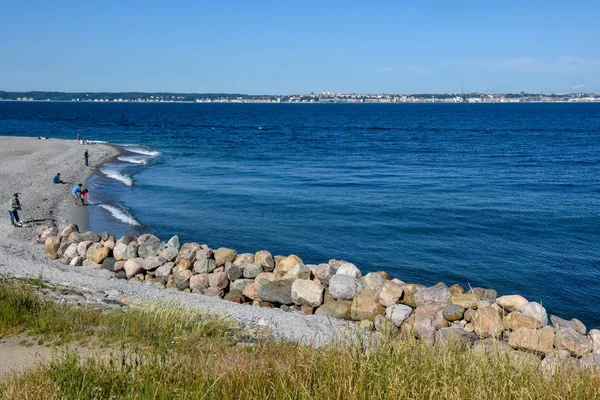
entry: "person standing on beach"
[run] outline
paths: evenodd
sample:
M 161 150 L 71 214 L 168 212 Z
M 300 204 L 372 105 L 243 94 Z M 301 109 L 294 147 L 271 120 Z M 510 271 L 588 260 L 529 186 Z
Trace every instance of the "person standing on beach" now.
M 76 207 L 79 203 L 79 201 L 81 194 L 82 184 L 80 183 L 79 182 L 72 190 L 72 195 L 74 198 L 74 204 Z
M 85 166 L 87 167 L 89 163 L 89 153 L 87 149 L 86 149 L 84 153 Z
M 21 222 L 17 211 L 21 209 L 21 205 L 20 201 L 18 197 L 18 193 L 14 193 L 9 203 L 9 211 L 11 222 L 13 226 L 19 226 L 19 227 L 23 226 Z
M 77 141 L 80 142 L 80 138 L 81 136 L 79 132 L 78 131 L 76 137 L 77 135 Z

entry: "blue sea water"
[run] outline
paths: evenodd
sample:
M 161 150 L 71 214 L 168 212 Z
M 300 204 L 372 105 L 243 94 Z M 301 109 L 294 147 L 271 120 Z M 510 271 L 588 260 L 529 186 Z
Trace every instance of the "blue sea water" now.
M 0 102 L 0 135 L 44 136 L 73 139 L 78 130 L 85 138 L 126 145 L 127 153 L 114 163 L 107 165 L 90 182 L 92 205 L 90 227 L 119 235 L 129 230 L 150 231 L 165 239 L 177 233 L 183 241 L 195 241 L 215 247 L 228 246 L 245 253 L 267 248 L 275 254 L 297 254 L 307 263 L 325 262 L 332 257 L 351 261 L 364 271 L 385 270 L 404 281 L 431 285 L 440 282 L 496 288 L 500 294 L 520 293 L 532 301 L 540 301 L 552 314 L 579 318 L 590 327 L 600 327 L 600 104 L 535 104 L 423 105 L 159 104 L 20 103 Z

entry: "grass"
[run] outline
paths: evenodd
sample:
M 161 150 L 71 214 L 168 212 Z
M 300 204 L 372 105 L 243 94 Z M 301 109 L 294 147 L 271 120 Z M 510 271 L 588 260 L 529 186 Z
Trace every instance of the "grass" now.
M 111 318 L 100 317 L 99 323 L 108 331 L 119 332 L 119 339 L 133 335 L 132 343 L 144 343 L 156 337 L 178 338 L 169 345 L 156 342 L 150 346 L 136 346 L 134 350 L 115 354 L 110 362 L 93 359 L 81 359 L 74 353 L 64 355 L 47 364 L 0 382 L 0 397 L 7 399 L 314 399 L 592 399 L 599 397 L 600 379 L 597 373 L 576 369 L 560 369 L 552 376 L 542 373 L 537 364 L 524 359 L 520 361 L 506 354 L 487 354 L 464 351 L 459 347 L 434 347 L 415 340 L 401 340 L 389 337 L 366 350 L 363 346 L 346 345 L 317 349 L 312 347 L 264 340 L 253 346 L 234 346 L 229 339 L 232 330 L 207 323 L 198 331 L 197 322 L 190 322 L 186 312 L 172 308 L 160 318 L 141 320 L 138 326 L 134 319 L 121 322 L 117 330 Z M 130 314 L 119 318 L 128 319 Z

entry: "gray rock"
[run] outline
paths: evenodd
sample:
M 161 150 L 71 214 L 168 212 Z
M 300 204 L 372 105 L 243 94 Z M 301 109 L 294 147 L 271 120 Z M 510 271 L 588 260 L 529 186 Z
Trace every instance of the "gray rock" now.
M 114 266 L 116 262 L 116 259 L 113 257 L 108 257 L 104 259 L 102 263 L 102 269 L 108 270 L 110 271 L 114 271 Z
M 64 250 L 63 256 L 62 256 L 66 264 L 69 264 L 72 260 L 74 258 L 78 256 L 79 256 L 78 251 L 78 245 L 74 243 L 70 245 L 69 245 L 65 251 Z
M 127 248 L 123 254 L 122 255 L 122 259 L 125 260 L 133 259 L 138 257 L 138 245 L 136 241 L 131 241 L 127 246 Z
M 144 237 L 147 235 L 142 235 L 138 240 L 139 247 L 138 252 L 139 257 L 144 258 L 148 258 L 152 256 L 158 256 L 165 248 L 165 244 L 157 237 L 153 235 L 148 235 L 145 240 L 142 241 L 142 237 Z
M 311 273 L 310 269 L 306 265 L 299 263 L 293 267 L 284 275 L 282 279 L 291 280 L 301 279 L 304 280 L 310 279 L 310 275 Z
M 569 321 L 554 315 L 550 315 L 550 320 L 554 328 L 555 332 L 557 332 L 563 329 L 570 328 L 583 335 L 585 335 L 587 330 L 584 324 L 579 320 L 574 318 Z
M 359 286 L 361 286 L 363 290 L 368 290 L 376 292 L 382 287 L 387 280 L 380 274 L 374 272 L 370 272 L 359 279 Z
M 329 285 L 329 293 L 334 299 L 339 300 L 352 300 L 355 296 L 357 284 L 357 280 L 353 277 L 348 275 L 336 273 L 330 280 Z
M 323 316 L 333 318 L 348 320 L 350 320 L 350 312 L 352 303 L 351 301 L 335 300 L 330 300 L 321 306 L 315 311 L 315 315 Z
M 90 260 L 86 259 L 82 261 L 82 267 L 90 269 L 101 269 L 101 264 L 98 264 Z
M 69 238 L 74 237 L 76 242 L 89 241 L 93 242 L 94 243 L 100 242 L 101 238 L 96 234 L 95 233 L 90 231 L 85 231 L 87 232 L 79 233 L 75 233 L 75 232 L 70 235 Z
M 329 286 L 329 282 L 332 276 L 335 275 L 336 271 L 331 265 L 327 264 L 318 264 L 311 269 L 314 274 L 325 287 Z
M 400 327 L 405 320 L 412 314 L 413 310 L 410 306 L 405 305 L 401 304 L 395 304 L 386 308 L 386 313 L 385 311 L 386 318 L 390 319 L 395 327 Z
M 263 268 L 261 264 L 247 264 L 245 268 L 243 270 L 243 277 L 247 279 L 252 279 L 256 278 L 259 274 L 263 272 Z
M 236 265 L 230 262 L 229 262 L 225 264 L 225 271 L 229 280 L 234 281 L 241 278 L 242 276 L 242 271 L 239 266 Z
M 69 265 L 72 266 L 82 266 L 82 265 L 84 258 L 80 256 L 76 256 L 70 261 Z
M 77 249 L 78 255 L 85 258 L 86 256 L 87 251 L 89 248 L 93 243 L 94 242 L 88 241 L 82 241 L 77 244 Z
M 466 345 L 466 347 L 472 347 L 474 343 L 479 339 L 476 334 L 472 332 L 467 332 L 460 328 L 448 327 L 446 328 L 442 328 L 437 331 L 435 337 L 435 345 L 457 343 Z
M 119 242 L 121 242 L 127 245 L 131 242 L 136 242 L 137 245 L 138 235 L 135 233 L 128 233 L 119 239 Z
M 455 305 L 448 305 L 443 309 L 442 314 L 444 318 L 448 321 L 454 321 L 461 320 L 463 317 L 465 310 L 463 307 Z
M 448 288 L 444 285 L 435 285 L 437 286 L 429 287 L 419 288 L 415 291 L 414 296 L 414 300 L 417 307 L 428 307 L 437 311 L 438 311 L 446 307 L 447 304 L 450 297 L 450 292 Z
M 212 273 L 217 267 L 215 260 L 209 259 L 198 259 L 194 264 L 193 271 L 198 274 L 201 274 Z
M 244 254 L 239 254 L 237 255 L 235 260 L 233 263 L 242 269 L 246 267 L 249 263 L 250 264 L 254 263 L 254 254 L 248 253 L 242 253 Z
M 285 280 L 281 280 L 279 281 L 269 282 L 259 287 L 258 296 L 261 300 L 273 303 L 285 304 L 288 305 L 293 304 L 293 300 L 291 296 L 291 288 L 292 282 Z
M 263 269 L 265 272 L 269 272 L 273 271 L 275 267 L 275 263 L 271 253 L 265 250 L 261 250 L 263 251 L 258 251 L 254 256 L 254 263 L 257 263 L 262 265 Z
M 179 251 L 177 248 L 173 247 L 167 247 L 162 251 L 160 252 L 159 257 L 161 257 L 168 261 L 174 261 L 177 256 Z
M 108 232 L 104 231 L 99 233 L 98 234 L 98 235 L 102 241 L 107 241 L 109 237 L 109 236 Z
M 480 300 L 489 302 L 490 305 L 494 303 L 497 297 L 497 292 L 495 291 L 497 290 L 484 288 L 477 287 L 468 291 L 467 293 L 474 293 L 478 298 Z
M 171 273 L 175 265 L 173 262 L 168 262 L 158 267 L 155 272 L 155 276 L 158 277 L 168 277 Z
M 166 247 L 174 249 L 178 251 L 180 248 L 180 243 L 179 239 L 177 235 L 172 236 L 167 243 Z
M 355 278 L 360 278 L 362 275 L 361 271 L 354 264 L 350 263 L 345 263 L 341 265 L 340 265 L 336 272 L 336 275 L 346 275 Z
M 144 270 L 148 271 L 157 269 L 157 268 L 166 263 L 166 259 L 156 256 L 150 256 L 145 259 L 144 258 L 143 266 Z
M 533 318 L 537 320 L 542 323 L 542 326 L 546 326 L 548 323 L 548 318 L 547 313 L 544 307 L 540 304 L 536 302 L 529 302 L 522 307 L 522 314 Z
M 581 357 L 592 351 L 592 343 L 589 338 L 581 334 L 570 328 L 565 328 L 556 333 L 554 337 L 554 347 L 557 349 L 564 349 L 569 351 L 572 356 L 577 357 Z
M 244 289 L 250 284 L 256 282 L 252 279 L 241 279 L 237 278 L 239 279 L 233 281 L 230 283 L 230 287 L 231 291 L 239 291 L 237 292 L 243 293 Z
M 319 307 L 323 302 L 324 287 L 320 284 L 309 280 L 302 279 L 298 279 L 293 282 L 291 288 L 291 296 L 294 303 L 298 305 L 307 305 L 313 307 Z
M 123 270 L 118 272 L 117 272 L 115 276 L 118 279 L 127 279 L 127 276 L 125 271 Z

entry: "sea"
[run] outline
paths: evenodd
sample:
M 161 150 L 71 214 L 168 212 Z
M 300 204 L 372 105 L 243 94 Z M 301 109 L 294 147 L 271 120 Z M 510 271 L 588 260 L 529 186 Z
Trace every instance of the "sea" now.
M 90 229 L 120 235 L 130 231 L 154 233 L 165 241 L 177 233 L 183 242 L 190 241 L 247 252 L 266 249 L 277 255 L 297 254 L 306 263 L 322 263 L 336 257 L 356 264 L 363 272 L 383 270 L 404 281 L 432 285 L 438 282 L 496 289 L 499 294 L 520 294 L 547 307 L 548 312 L 566 318 L 578 318 L 590 328 L 600 328 L 600 104 L 540 103 L 498 104 L 247 104 L 0 102 L 0 135 L 35 136 L 75 140 L 77 132 L 93 143 L 87 146 L 93 161 L 95 141 L 120 145 L 125 154 L 103 167 L 90 179 Z

